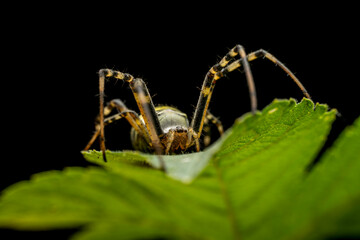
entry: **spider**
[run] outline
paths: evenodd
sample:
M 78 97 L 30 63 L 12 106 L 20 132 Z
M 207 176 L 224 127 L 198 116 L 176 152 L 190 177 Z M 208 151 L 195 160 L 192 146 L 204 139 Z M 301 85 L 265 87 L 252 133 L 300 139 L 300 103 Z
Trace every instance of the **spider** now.
M 208 129 L 209 124 L 215 124 L 221 136 L 223 129 L 221 122 L 208 111 L 210 101 L 216 82 L 228 73 L 237 69 L 242 66 L 244 70 L 248 85 L 251 103 L 251 110 L 254 115 L 257 109 L 257 102 L 255 86 L 249 63 L 249 62 L 259 58 L 264 58 L 270 60 L 287 73 L 302 91 L 305 97 L 311 98 L 305 88 L 294 74 L 281 62 L 270 53 L 262 49 L 246 54 L 242 45 L 235 45 L 218 63 L 211 67 L 206 75 L 192 120 L 190 125 L 186 114 L 173 107 L 165 106 L 161 106 L 155 107 L 153 103 L 146 85 L 142 79 L 136 78 L 129 74 L 109 69 L 101 69 L 99 72 L 99 92 L 100 112 L 96 119 L 96 125 L 94 134 L 87 145 L 84 150 L 88 150 L 92 145 L 95 140 L 99 137 L 103 159 L 106 163 L 106 152 L 104 127 L 109 124 L 120 119 L 125 118 L 132 127 L 130 135 L 132 144 L 135 150 L 152 153 L 159 155 L 166 154 L 177 154 L 195 151 L 200 152 L 200 139 L 203 133 L 204 138 L 203 141 L 205 148 L 210 142 L 210 135 Z M 114 99 L 104 106 L 104 97 L 105 79 L 110 77 L 121 80 L 128 83 L 132 91 L 141 115 L 127 108 L 125 104 L 119 99 Z M 113 109 L 117 109 L 118 113 L 108 117 Z

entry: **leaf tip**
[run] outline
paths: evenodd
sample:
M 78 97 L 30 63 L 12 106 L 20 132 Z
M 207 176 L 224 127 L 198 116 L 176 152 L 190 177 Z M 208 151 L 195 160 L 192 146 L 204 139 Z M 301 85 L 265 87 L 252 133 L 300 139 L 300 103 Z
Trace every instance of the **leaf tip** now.
M 314 103 L 311 99 L 305 97 L 304 96 L 299 104 L 304 104 L 308 106 L 313 109 L 315 108 L 315 104 Z

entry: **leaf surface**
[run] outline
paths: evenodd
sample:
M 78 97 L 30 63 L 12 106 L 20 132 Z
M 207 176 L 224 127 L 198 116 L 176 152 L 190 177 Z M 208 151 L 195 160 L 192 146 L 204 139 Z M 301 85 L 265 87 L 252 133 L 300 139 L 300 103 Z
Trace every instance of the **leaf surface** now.
M 352 127 L 345 131 L 333 147 L 321 158 L 321 162 L 309 173 L 305 170 L 316 156 L 325 140 L 337 112 L 328 110 L 326 105 L 314 105 L 310 100 L 304 99 L 299 105 L 293 100 L 277 100 L 255 115 L 246 114 L 216 143 L 210 148 L 200 153 L 163 157 L 167 170 L 167 174 L 155 169 L 159 166 L 159 157 L 129 151 L 119 152 L 107 152 L 108 162 L 104 164 L 98 151 L 83 152 L 86 160 L 104 166 L 84 168 L 73 167 L 60 171 L 53 171 L 37 174 L 29 181 L 24 181 L 11 186 L 3 192 L 0 201 L 0 226 L 18 229 L 40 230 L 84 226 L 81 231 L 74 235 L 74 239 L 141 239 L 145 238 L 198 239 L 317 239 L 337 235 L 359 234 L 360 164 L 359 156 L 360 136 L 359 121 Z

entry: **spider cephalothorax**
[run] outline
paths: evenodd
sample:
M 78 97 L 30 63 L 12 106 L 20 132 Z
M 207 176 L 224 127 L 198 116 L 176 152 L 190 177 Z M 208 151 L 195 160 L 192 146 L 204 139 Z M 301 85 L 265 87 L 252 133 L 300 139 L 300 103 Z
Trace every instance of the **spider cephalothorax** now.
M 207 73 L 201 89 L 201 91 L 192 121 L 189 123 L 187 115 L 174 107 L 164 106 L 155 107 L 150 96 L 148 89 L 142 79 L 133 77 L 132 75 L 109 69 L 101 69 L 99 72 L 100 112 L 97 118 L 96 130 L 93 136 L 84 150 L 88 150 L 99 135 L 100 137 L 100 147 L 103 153 L 104 162 L 106 161 L 105 146 L 105 139 L 104 126 L 125 117 L 132 127 L 131 132 L 131 137 L 132 145 L 136 150 L 158 154 L 176 154 L 194 151 L 200 151 L 202 146 L 207 146 L 210 142 L 210 136 L 206 126 L 210 124 L 215 124 L 221 136 L 223 132 L 221 122 L 208 111 L 210 101 L 216 82 L 228 73 L 242 66 L 244 70 L 248 84 L 251 102 L 251 107 L 252 113 L 255 113 L 257 106 L 257 102 L 255 86 L 250 68 L 248 62 L 260 58 L 265 58 L 273 62 L 286 72 L 298 86 L 306 97 L 310 97 L 303 85 L 291 71 L 271 54 L 266 51 L 261 49 L 246 55 L 244 48 L 240 45 L 236 45 L 223 57 L 219 63 L 214 65 Z M 111 77 L 128 82 L 140 111 L 140 115 L 133 111 L 128 109 L 121 100 L 115 99 L 111 101 L 104 108 L 104 98 L 105 78 Z M 117 109 L 118 113 L 106 118 L 111 113 L 113 109 Z M 202 137 L 203 144 L 199 144 Z M 239 59 L 235 59 L 238 55 Z

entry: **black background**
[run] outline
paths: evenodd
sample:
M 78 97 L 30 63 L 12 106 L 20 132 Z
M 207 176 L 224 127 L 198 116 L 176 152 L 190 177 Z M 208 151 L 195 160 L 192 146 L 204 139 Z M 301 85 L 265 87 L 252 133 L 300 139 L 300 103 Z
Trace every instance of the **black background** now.
M 18 181 L 28 179 L 34 173 L 71 166 L 87 166 L 80 152 L 90 138 L 94 129 L 94 119 L 98 112 L 98 69 L 109 68 L 130 73 L 135 77 L 142 77 L 147 84 L 155 104 L 166 104 L 178 107 L 191 118 L 204 77 L 210 67 L 219 61 L 235 44 L 242 44 L 248 52 L 263 48 L 285 63 L 302 82 L 312 96 L 315 102 L 326 103 L 332 108 L 337 108 L 341 114 L 331 133 L 329 145 L 346 125 L 350 125 L 360 113 L 358 105 L 358 48 L 357 17 L 353 15 L 351 6 L 310 6 L 305 10 L 294 12 L 299 6 L 283 6 L 276 11 L 270 11 L 265 7 L 244 8 L 240 5 L 220 5 L 206 9 L 170 7 L 156 11 L 139 12 L 137 8 L 119 8 L 108 6 L 94 6 L 96 11 L 83 8 L 67 7 L 61 8 L 53 6 L 39 13 L 24 10 L 28 14 L 14 13 L 13 17 L 22 20 L 4 30 L 4 54 L 2 95 L 3 99 L 3 133 L 4 139 L 0 184 L 1 190 Z M 250 106 L 245 77 L 239 70 L 218 82 L 210 106 L 212 113 L 220 118 L 226 128 L 230 127 L 235 119 L 250 110 Z M 270 61 L 260 59 L 251 63 L 258 94 L 259 110 L 276 98 L 295 98 L 300 101 L 303 95 L 290 78 Z M 107 147 L 113 150 L 130 149 L 129 133 L 130 128 L 124 120 L 106 129 Z M 129 108 L 137 110 L 131 92 L 125 84 L 112 79 L 106 85 L 107 100 L 118 97 L 125 101 Z

